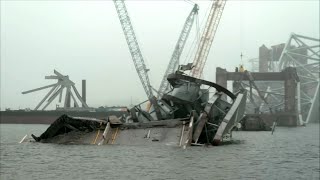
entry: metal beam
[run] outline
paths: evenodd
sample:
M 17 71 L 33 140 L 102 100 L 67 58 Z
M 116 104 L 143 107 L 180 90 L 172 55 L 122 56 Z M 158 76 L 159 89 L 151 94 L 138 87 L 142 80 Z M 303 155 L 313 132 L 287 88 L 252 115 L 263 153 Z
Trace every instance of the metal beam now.
M 320 39 L 318 39 L 314 38 L 301 35 L 295 34 L 294 35 L 294 36 L 299 37 L 305 39 L 307 39 L 313 41 L 320 41 Z
M 274 72 L 258 73 L 252 72 L 251 74 L 255 81 L 267 81 L 265 80 L 272 81 L 283 81 L 285 78 L 281 72 Z M 246 76 L 244 72 L 227 72 L 227 80 L 240 81 L 238 80 L 247 81 L 251 80 Z
M 79 108 L 79 106 L 73 94 L 73 93 L 70 92 L 70 94 L 77 108 L 78 106 Z
M 61 79 L 66 81 L 67 82 L 68 82 L 73 85 L 76 84 L 74 82 L 70 80 L 68 76 L 65 76 L 58 72 L 59 71 L 54 70 L 54 74 L 55 74 Z
M 76 95 L 81 102 L 84 106 L 86 108 L 88 108 L 88 104 L 87 106 L 86 102 L 83 101 L 79 93 L 73 84 L 72 87 Z
M 62 90 L 59 95 L 59 104 L 61 102 L 62 98 L 62 96 L 63 90 Z
M 47 103 L 42 109 L 43 110 L 56 98 L 54 97 L 58 97 L 57 96 L 60 92 L 60 90 L 61 92 L 64 86 L 61 86 L 59 90 L 53 95 L 50 97 Z
M 311 101 L 311 106 L 309 111 L 305 122 L 307 123 L 311 120 L 318 118 L 319 118 L 319 85 L 318 83 L 317 88 L 316 87 L 315 93 Z
M 60 85 L 57 84 L 53 87 L 52 88 L 41 101 L 36 107 L 34 110 L 38 110 L 38 109 L 42 104 L 50 95 L 54 90 L 55 88 L 56 90 L 56 87 Z
M 313 54 L 317 55 L 319 59 L 320 58 L 320 55 L 318 55 L 313 49 L 310 48 L 307 49 L 314 53 Z M 303 44 L 303 45 L 308 47 L 308 45 L 307 45 L 302 41 L 301 40 L 295 37 L 294 37 L 298 41 Z M 313 39 L 314 41 L 320 41 L 316 39 Z M 311 39 L 312 40 L 312 39 Z
M 71 102 L 70 101 L 70 87 L 66 87 L 66 91 L 64 104 L 64 108 L 70 107 Z
M 50 75 L 52 76 L 45 76 L 45 79 L 59 79 L 59 77 L 57 76 Z
M 50 85 L 49 85 L 34 89 L 22 92 L 22 94 L 25 94 L 37 91 L 48 88 L 52 87 L 58 84 L 59 83 L 55 83 Z

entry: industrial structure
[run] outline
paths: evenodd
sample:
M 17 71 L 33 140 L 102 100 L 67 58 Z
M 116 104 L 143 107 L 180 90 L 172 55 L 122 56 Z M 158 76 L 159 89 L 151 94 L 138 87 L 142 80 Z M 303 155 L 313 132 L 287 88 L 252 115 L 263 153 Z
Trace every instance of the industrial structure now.
M 226 4 L 226 0 L 215 0 L 212 5 L 205 25 L 204 30 L 202 34 L 201 39 L 196 52 L 195 57 L 193 61 L 193 67 L 191 70 L 190 75 L 197 78 L 201 78 L 206 61 L 210 51 L 211 46 L 215 36 L 224 8 L 225 4 Z
M 240 121 L 244 130 L 268 130 L 274 124 L 293 127 L 306 124 L 312 119 L 319 118 L 319 112 L 315 113 L 319 107 L 319 49 L 319 39 L 293 34 L 287 43 L 273 46 L 271 50 L 264 46 L 259 49 L 259 58 L 250 60 L 254 68 L 259 69 L 257 73 L 244 70 L 242 66 L 234 72 L 228 72 L 224 69 L 216 68 L 216 83 L 201 79 L 203 72 L 226 2 L 225 0 L 215 0 L 212 5 L 199 43 L 196 48 L 196 52 L 192 63 L 185 65 L 180 64 L 180 58 L 199 9 L 197 4 L 194 5 L 185 22 L 162 80 L 158 91 L 153 88 L 150 82 L 147 68 L 125 4 L 124 0 L 113 0 L 120 23 L 137 73 L 144 90 L 147 96 L 147 100 L 134 106 L 120 117 L 110 115 L 102 119 L 62 115 L 43 133 L 39 136 L 32 135 L 33 139 L 38 142 L 89 144 L 124 144 L 171 143 L 184 148 L 191 145 L 201 146 L 207 144 L 218 145 L 232 136 L 232 130 L 240 128 Z M 48 104 L 59 94 L 61 100 L 62 88 L 67 87 L 65 108 L 70 107 L 70 96 L 76 101 L 70 90 L 72 86 L 76 94 L 85 108 L 89 108 L 85 103 L 85 95 L 81 98 L 74 87 L 74 83 L 65 76 L 61 75 L 62 87 L 49 98 Z M 37 107 L 52 93 L 57 86 L 55 84 L 25 92 L 26 93 L 50 87 L 54 87 Z M 227 90 L 227 81 L 233 81 L 233 91 Z M 305 40 L 316 42 L 316 45 L 308 45 Z M 214 93 L 211 97 L 209 92 L 213 89 Z M 85 87 L 81 92 L 86 92 Z
M 222 86 L 227 88 L 227 81 L 233 81 L 233 90 L 237 91 L 240 89 L 244 89 L 249 92 L 247 98 L 246 114 L 244 119 L 243 126 L 243 130 L 258 130 L 263 129 L 267 130 L 272 126 L 273 122 L 277 122 L 278 125 L 283 126 L 296 126 L 299 124 L 298 120 L 299 114 L 296 108 L 296 103 L 297 85 L 299 81 L 295 68 L 290 68 L 290 67 L 280 72 L 263 72 L 265 73 L 255 72 L 251 73 L 247 71 L 243 72 L 227 72 L 225 69 L 219 68 L 216 69 L 216 82 Z M 274 105 L 274 101 L 270 101 L 270 98 L 268 98 L 268 92 L 261 90 L 264 89 L 270 89 L 270 87 L 276 86 L 278 87 L 282 85 L 284 88 L 284 109 L 280 108 Z
M 194 22 L 195 17 L 196 15 L 197 17 L 199 8 L 197 4 L 195 4 L 192 10 L 186 20 L 177 42 L 170 60 L 166 70 L 159 87 L 158 94 L 158 98 L 162 98 L 163 94 L 169 91 L 169 83 L 167 79 L 168 75 L 173 73 L 178 69 L 180 57 L 181 55 L 187 40 L 193 24 Z
M 237 90 L 240 87 L 246 89 L 250 92 L 248 96 L 245 123 L 248 130 L 268 129 L 273 122 L 277 121 L 278 125 L 291 126 L 304 125 L 311 121 L 315 122 L 319 121 L 319 66 L 320 60 L 319 55 L 320 41 L 317 39 L 292 33 L 287 43 L 272 46 L 270 50 L 264 45 L 259 48 L 259 58 L 250 60 L 254 72 L 244 71 L 246 72 L 227 72 L 219 67 L 216 72 L 217 83 L 225 87 L 227 79 L 233 81 L 233 88 Z
M 153 88 L 150 83 L 148 73 L 148 69 L 145 64 L 137 39 L 135 35 L 129 15 L 123 0 L 113 0 L 114 4 L 130 51 L 136 70 L 148 98 L 149 104 L 147 110 L 147 112 L 156 120 L 166 119 L 168 117 L 163 117 L 159 106 L 170 106 L 162 100 L 162 96 L 172 91 L 172 87 L 169 88 L 169 83 L 167 80 L 168 75 L 176 71 L 178 66 L 182 67 L 184 65 L 179 65 L 179 60 L 195 19 L 197 18 L 198 10 L 199 9 L 197 4 L 194 5 L 185 22 L 175 47 L 171 58 L 158 91 Z M 67 76 L 64 76 L 59 73 L 59 77 L 53 77 L 58 79 L 58 83 L 47 86 L 24 92 L 22 93 L 24 94 L 52 87 L 52 88 L 49 92 L 37 106 L 35 109 L 36 111 L 46 100 L 48 101 L 42 109 L 43 111 L 59 94 L 59 102 L 61 102 L 64 88 L 66 88 L 66 91 L 64 107 L 57 107 L 58 111 L 71 110 L 81 111 L 84 110 L 90 110 L 85 102 L 86 100 L 85 92 L 86 94 L 85 81 L 83 81 L 82 93 L 83 93 L 82 97 L 80 96 L 73 83 Z M 213 3 L 210 10 L 209 16 L 207 20 L 199 47 L 197 48 L 198 54 L 202 52 L 201 49 L 206 48 L 204 52 L 209 53 L 208 48 L 210 49 L 211 44 L 221 16 L 225 1 L 218 0 Z M 198 62 L 196 61 L 206 61 L 206 55 L 194 60 L 193 67 L 195 67 Z M 75 107 L 71 108 L 71 98 L 73 99 Z M 78 105 L 76 98 L 80 101 L 82 104 L 82 108 Z M 71 90 L 71 89 L 75 89 L 76 99 Z M 158 98 L 155 97 L 153 90 L 158 93 Z
M 151 85 L 150 82 L 148 73 L 149 69 L 147 69 L 143 56 L 141 51 L 130 19 L 124 0 L 113 0 L 120 21 L 130 52 L 133 61 L 138 75 L 148 98 L 148 99 L 153 106 L 155 110 L 157 120 L 158 119 L 162 119 L 162 115 L 161 115 L 157 99 L 154 95 L 152 90 L 153 90 Z
M 53 101 L 53 100 L 59 96 L 59 104 L 62 100 L 63 91 L 65 90 L 64 107 L 63 106 L 63 110 L 70 109 L 71 105 L 71 97 L 77 110 L 86 109 L 90 108 L 87 106 L 86 101 L 86 82 L 84 79 L 82 82 L 82 98 L 80 95 L 75 86 L 75 83 L 69 79 L 69 77 L 62 74 L 55 70 L 54 71 L 54 75 L 49 76 L 45 76 L 45 79 L 55 79 L 59 81 L 56 83 L 38 88 L 22 92 L 22 94 L 26 94 L 38 91 L 49 88 L 51 88 L 50 90 L 35 108 L 34 110 L 38 110 L 43 103 L 47 100 L 46 104 L 43 106 L 42 110 L 45 110 L 49 104 L 50 105 Z M 80 108 L 80 107 L 77 101 L 81 103 L 83 108 Z M 74 91 L 75 95 L 73 93 Z
M 177 67 L 179 63 L 179 59 L 186 41 L 191 29 L 194 20 L 194 16 L 198 13 L 198 5 L 195 4 L 186 21 L 183 28 L 179 38 L 173 54 L 166 71 L 161 83 L 160 88 L 158 92 L 158 100 L 153 94 L 153 88 L 150 83 L 148 74 L 148 70 L 145 64 L 143 56 L 138 43 L 124 0 L 113 0 L 120 21 L 130 52 L 133 61 L 137 72 L 144 89 L 147 95 L 149 102 L 151 103 L 149 108 L 150 112 L 154 110 L 155 117 L 154 118 L 158 120 L 165 119 L 161 113 L 160 106 L 170 106 L 160 99 L 168 89 L 168 83 L 166 79 L 169 74 L 174 72 Z M 216 0 L 212 4 L 208 18 L 199 44 L 197 50 L 193 64 L 188 70 L 191 70 L 191 74 L 193 77 L 200 78 L 201 75 L 216 31 L 224 8 L 226 1 L 222 0 Z
M 133 61 L 137 72 L 149 100 L 135 106 L 129 110 L 129 116 L 119 118 L 111 116 L 104 120 L 76 117 L 62 116 L 49 127 L 41 136 L 37 137 L 33 135 L 34 140 L 44 142 L 66 143 L 71 141 L 84 144 L 91 141 L 87 141 L 96 134 L 92 144 L 112 144 L 116 142 L 119 144 L 134 144 L 155 142 L 173 143 L 184 148 L 190 145 L 200 145 L 209 144 L 218 145 L 226 138 L 230 137 L 232 130 L 236 128 L 245 111 L 246 95 L 246 91 L 240 90 L 234 94 L 225 88 L 215 83 L 197 78 L 201 75 L 225 4 L 225 1 L 218 0 L 214 2 L 211 8 L 207 22 L 192 66 L 188 68 L 180 68 L 175 71 L 179 63 L 179 59 L 191 28 L 194 18 L 198 11 L 198 5 L 194 6 L 187 19 L 181 33 L 164 77 L 165 79 L 162 84 L 163 88 L 160 92 L 158 99 L 154 96 L 152 87 L 149 80 L 148 71 L 146 66 L 125 5 L 124 0 L 113 0 L 130 52 Z M 215 94 L 209 97 L 209 89 L 215 89 Z M 146 102 L 151 102 L 150 106 L 146 108 L 141 105 Z M 191 77 L 185 74 L 185 70 L 191 70 Z M 164 85 L 166 81 L 172 88 L 168 91 L 168 85 Z M 87 139 L 82 136 L 91 137 Z M 230 99 L 222 98 L 226 96 Z M 100 135 L 100 130 L 104 131 Z M 74 137 L 82 137 L 79 139 Z M 152 140 L 148 139 L 152 136 Z
M 292 33 L 287 41 L 281 54 L 278 66 L 280 70 L 289 67 L 295 67 L 300 80 L 298 87 L 297 100 L 298 110 L 302 116 L 300 117 L 300 121 L 305 124 L 311 121 L 315 122 L 319 120 L 319 90 L 320 82 L 319 78 L 320 70 L 319 72 L 320 64 L 320 39 L 305 36 Z
M 174 89 L 171 93 L 165 94 L 162 100 L 171 106 L 161 106 L 160 110 L 165 120 L 156 120 L 154 115 L 137 106 L 130 110 L 130 115 L 125 118 L 123 117 L 110 116 L 106 119 L 101 119 L 78 117 L 72 117 L 64 115 L 59 118 L 43 133 L 39 137 L 32 135 L 35 141 L 40 142 L 83 144 L 110 144 L 141 145 L 151 143 L 164 143 L 185 148 L 191 145 L 202 145 L 207 144 L 218 145 L 232 136 L 232 131 L 238 124 L 244 113 L 246 100 L 246 91 L 240 91 L 235 94 L 217 84 L 178 73 L 168 75 L 168 80 Z M 208 88 L 215 88 L 217 92 L 209 100 L 209 95 L 199 86 L 207 86 Z M 225 101 L 221 96 L 228 96 L 232 102 Z M 184 88 L 191 85 L 192 89 L 188 90 Z

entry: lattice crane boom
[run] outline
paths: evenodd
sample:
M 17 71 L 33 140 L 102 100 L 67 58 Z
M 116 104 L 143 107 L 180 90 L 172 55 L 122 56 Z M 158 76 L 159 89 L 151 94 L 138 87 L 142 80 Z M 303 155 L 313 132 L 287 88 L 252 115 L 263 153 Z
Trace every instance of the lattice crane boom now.
M 191 71 L 191 76 L 198 78 L 200 78 L 210 50 L 216 31 L 219 24 L 220 19 L 222 15 L 226 0 L 215 0 L 212 5 L 203 33 L 201 37 L 199 45 L 196 52 L 195 58 L 193 62 L 194 67 Z
M 147 69 L 136 37 L 130 18 L 125 5 L 124 0 L 113 0 L 114 4 L 116 8 L 119 19 L 129 48 L 135 67 L 141 82 L 146 93 L 149 99 L 153 97 L 152 89 L 150 83 L 148 75 L 148 69 Z
M 167 90 L 169 86 L 169 82 L 167 80 L 167 76 L 172 73 L 176 70 L 179 64 L 179 60 L 190 32 L 193 25 L 193 24 L 195 17 L 198 13 L 199 8 L 197 4 L 195 4 L 192 10 L 189 14 L 186 20 L 177 42 L 175 48 L 168 65 L 165 73 L 161 82 L 158 92 L 158 97 L 161 97 Z
M 134 65 L 144 89 L 147 95 L 149 100 L 155 109 L 156 115 L 158 119 L 162 119 L 162 117 L 161 112 L 157 103 L 157 99 L 156 98 L 153 94 L 151 85 L 149 80 L 148 71 L 144 61 L 135 33 L 129 16 L 124 0 L 113 0 L 123 31 L 131 54 Z

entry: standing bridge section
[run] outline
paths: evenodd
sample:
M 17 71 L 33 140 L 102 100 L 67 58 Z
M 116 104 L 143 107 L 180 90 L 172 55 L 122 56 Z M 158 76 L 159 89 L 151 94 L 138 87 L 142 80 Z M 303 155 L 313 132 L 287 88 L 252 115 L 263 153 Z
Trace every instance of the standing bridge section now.
M 301 118 L 301 112 L 299 111 L 298 100 L 298 89 L 300 81 L 295 68 L 289 66 L 280 72 L 253 72 L 249 73 L 248 71 L 240 72 L 229 72 L 219 67 L 216 70 L 216 83 L 226 88 L 227 88 L 227 81 L 233 81 L 233 91 L 235 92 L 241 89 L 245 89 L 249 92 L 247 98 L 248 105 L 246 109 L 246 114 L 243 120 L 243 129 L 248 130 L 269 130 L 274 121 L 281 126 L 296 126 L 300 124 Z M 263 84 L 265 84 L 270 81 L 280 88 L 279 86 L 284 86 L 282 93 L 273 93 L 270 89 L 270 85 L 266 88 L 261 88 Z M 279 102 L 273 101 L 271 96 L 281 96 L 283 99 Z

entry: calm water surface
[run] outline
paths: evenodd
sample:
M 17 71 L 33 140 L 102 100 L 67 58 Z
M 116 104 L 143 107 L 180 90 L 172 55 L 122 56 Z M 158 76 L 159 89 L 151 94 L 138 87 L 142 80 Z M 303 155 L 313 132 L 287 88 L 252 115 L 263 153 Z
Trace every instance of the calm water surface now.
M 310 124 L 306 127 L 292 128 L 283 128 L 278 127 L 273 135 L 269 132 L 233 132 L 233 144 L 216 147 L 191 147 L 184 150 L 180 148 L 157 144 L 150 146 L 131 146 L 109 145 L 102 146 L 88 145 L 65 145 L 34 143 L 18 143 L 24 135 L 33 133 L 38 136 L 47 129 L 48 125 L 12 125 L 0 124 L 1 144 L 0 148 L 1 152 L 0 175 L 0 180 L 11 179 L 282 179 L 319 179 L 319 124 Z

